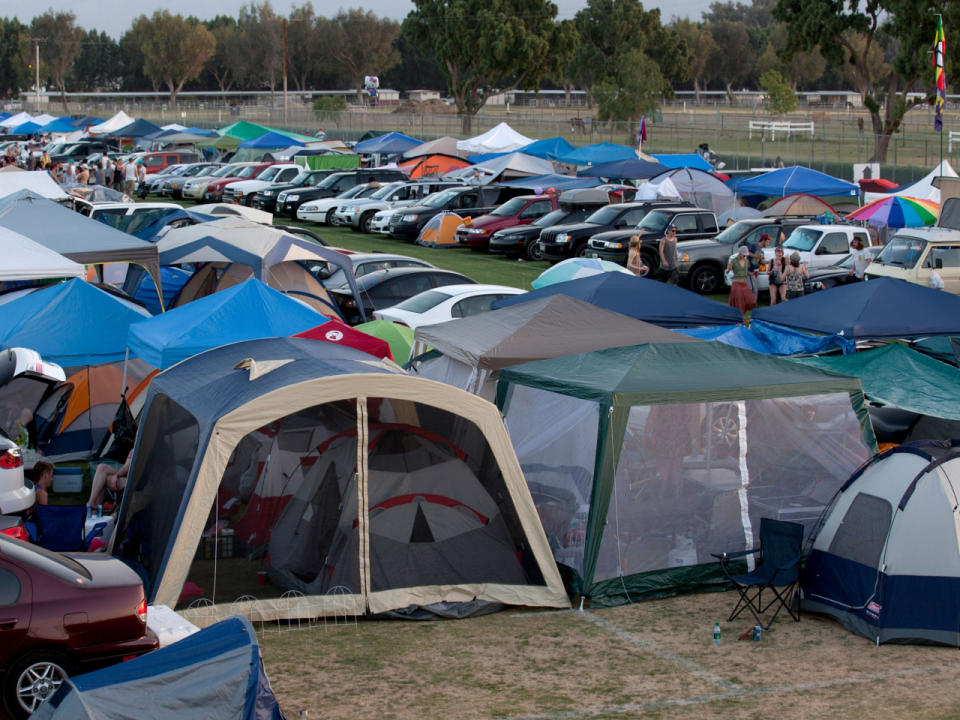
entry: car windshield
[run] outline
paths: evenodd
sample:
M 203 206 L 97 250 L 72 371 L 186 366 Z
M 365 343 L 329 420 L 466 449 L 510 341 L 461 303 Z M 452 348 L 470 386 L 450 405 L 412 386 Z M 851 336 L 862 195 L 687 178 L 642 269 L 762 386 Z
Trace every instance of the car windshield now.
M 652 211 L 647 214 L 640 223 L 638 227 L 652 233 L 662 233 L 666 228 L 671 218 L 671 214 L 659 211 Z
M 261 173 L 258 177 L 259 180 L 266 181 L 272 180 L 282 169 L 280 166 L 275 166 L 273 167 L 269 167 Z
M 216 166 L 210 166 L 203 168 L 197 173 L 196 177 L 204 177 L 212 175 L 223 168 Z
M 908 268 L 913 268 L 925 251 L 926 241 L 912 236 L 895 235 L 874 260 L 879 264 Z
M 716 241 L 724 244 L 734 244 L 752 229 L 753 225 L 743 222 L 738 222 L 726 228 L 714 238 Z
M 541 227 L 547 227 L 562 222 L 565 218 L 571 214 L 571 211 L 562 209 L 557 209 L 545 215 L 531 223 L 532 226 Z
M 244 166 L 236 165 L 229 165 L 220 168 L 212 173 L 212 177 L 219 177 L 232 176 L 233 173 L 241 169 Z
M 622 210 L 618 207 L 614 206 L 606 206 L 597 210 L 587 217 L 586 222 L 594 223 L 604 225 L 609 225 L 613 223 Z
M 384 199 L 397 189 L 403 185 L 403 183 L 393 183 L 382 186 L 369 196 L 372 199 Z
M 423 313 L 433 308 L 453 296 L 451 293 L 440 290 L 429 290 L 414 296 L 394 306 L 394 308 L 414 313 Z
M 423 201 L 423 205 L 430 207 L 441 207 L 457 196 L 460 192 L 456 190 L 446 190 L 430 195 Z
M 85 147 L 79 144 L 74 144 L 65 147 L 62 152 L 65 154 L 72 154 Z
M 528 201 L 521 197 L 516 197 L 506 202 L 494 210 L 491 215 L 502 217 L 511 217 L 517 215 L 526 205 Z
M 353 198 L 359 196 L 363 192 L 366 187 L 365 185 L 356 185 L 344 191 L 337 196 L 339 198 Z
M 182 172 L 176 173 L 184 177 L 190 177 L 199 175 L 205 168 L 201 166 L 185 166 Z
M 335 173 L 334 174 L 328 175 L 317 187 L 321 189 L 327 189 L 334 185 L 343 175 Z
M 790 236 L 783 244 L 784 250 L 810 251 L 814 248 L 823 233 L 821 230 L 801 227 L 794 230 Z

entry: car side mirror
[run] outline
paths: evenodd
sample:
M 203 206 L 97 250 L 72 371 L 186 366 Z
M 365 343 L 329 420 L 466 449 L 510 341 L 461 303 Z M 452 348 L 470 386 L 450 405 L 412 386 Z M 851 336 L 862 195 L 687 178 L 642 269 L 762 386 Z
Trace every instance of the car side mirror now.
M 815 250 L 815 255 L 823 255 L 828 254 L 828 250 L 825 246 L 821 245 Z

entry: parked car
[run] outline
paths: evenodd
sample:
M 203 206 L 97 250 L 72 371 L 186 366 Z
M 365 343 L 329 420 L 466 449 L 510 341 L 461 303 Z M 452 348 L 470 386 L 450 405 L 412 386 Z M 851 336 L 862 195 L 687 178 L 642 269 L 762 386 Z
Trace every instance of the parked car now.
M 796 228 L 782 244 L 785 257 L 789 259 L 794 252 L 798 253 L 802 263 L 806 263 L 808 270 L 826 267 L 837 262 L 850 253 L 850 242 L 856 237 L 861 239 L 865 248 L 873 245 L 870 233 L 864 228 L 847 225 L 828 225 L 806 224 Z M 763 289 L 768 287 L 769 277 L 762 273 L 759 277 L 758 287 Z M 774 248 L 769 247 L 764 250 L 765 259 L 769 262 L 774 258 Z
M 50 154 L 51 162 L 55 164 L 59 163 L 78 162 L 82 161 L 92 154 L 100 155 L 106 153 L 115 152 L 120 148 L 116 141 L 102 140 L 85 140 L 66 144 L 54 154 Z
M 397 182 L 388 184 L 370 196 L 359 200 L 341 204 L 334 213 L 333 224 L 349 226 L 366 233 L 371 232 L 373 219 L 380 210 L 387 210 L 417 204 L 430 194 L 460 184 L 447 181 L 435 181 Z
M 608 205 L 595 211 L 580 223 L 560 225 L 544 229 L 541 233 L 539 241 L 543 258 L 552 262 L 558 262 L 564 259 L 576 256 L 587 256 L 597 252 L 589 247 L 588 242 L 593 235 L 608 230 L 635 228 L 653 207 L 676 205 L 676 201 L 643 201 Z
M 475 283 L 471 279 L 459 273 L 435 268 L 420 268 L 409 267 L 384 270 L 379 270 L 365 275 L 357 280 L 365 311 L 369 318 L 374 311 L 393 306 L 423 291 L 447 285 Z M 353 295 L 347 289 L 329 288 L 330 295 L 336 301 L 343 316 L 351 324 L 356 324 L 362 320 Z
M 456 230 L 455 237 L 458 243 L 474 250 L 488 250 L 491 235 L 498 230 L 520 225 L 526 225 L 558 208 L 558 193 L 544 195 L 522 195 L 510 199 L 488 214 L 473 218 Z
M 136 194 L 139 198 L 144 199 L 149 195 L 162 195 L 161 188 L 165 181 L 173 177 L 181 176 L 192 166 L 185 164 L 180 165 L 173 165 L 161 172 L 146 177 L 143 182 L 138 183 L 136 190 Z
M 356 185 L 366 184 L 372 182 L 384 183 L 405 180 L 406 176 L 402 171 L 394 169 L 372 168 L 331 173 L 316 186 L 284 192 L 278 196 L 276 214 L 296 217 L 297 210 L 301 204 L 312 200 L 336 196 Z
M 198 202 L 202 200 L 208 184 L 213 181 L 227 177 L 233 177 L 251 164 L 247 163 L 233 163 L 224 166 L 206 176 L 186 180 L 181 189 L 181 194 L 184 199 L 190 199 Z
M 0 428 L 0 512 L 5 514 L 21 512 L 33 506 L 35 502 L 35 496 L 33 483 L 24 477 L 23 460 L 19 446 Z
M 519 288 L 497 285 L 467 284 L 455 284 L 422 292 L 394 306 L 375 311 L 373 315 L 375 319 L 386 320 L 414 328 L 448 321 L 452 319 L 472 316 L 489 310 L 493 301 L 525 292 Z
M 898 231 L 868 267 L 865 274 L 867 278 L 891 277 L 929 286 L 931 274 L 935 269 L 943 281 L 945 291 L 960 295 L 960 231 L 942 227 L 927 228 L 906 228 Z
M 183 199 L 183 190 L 184 184 L 192 178 L 208 178 L 219 169 L 223 167 L 223 163 L 201 163 L 189 167 L 191 168 L 196 167 L 196 172 L 188 171 L 180 175 L 168 177 L 158 189 L 158 194 L 165 197 L 168 193 L 173 199 Z
M 273 213 L 277 208 L 278 197 L 283 193 L 301 188 L 307 188 L 316 186 L 335 171 L 329 169 L 317 170 L 309 170 L 305 169 L 288 183 L 270 186 L 259 191 L 254 195 L 252 206 L 258 209 Z
M 272 185 L 282 185 L 290 182 L 301 173 L 302 168 L 295 164 L 277 164 L 267 168 L 254 179 L 247 180 L 230 183 L 224 187 L 222 201 L 228 203 L 239 203 L 251 206 L 256 193 Z
M 493 185 L 486 186 L 466 186 L 454 187 L 435 193 L 427 198 L 420 204 L 398 209 L 394 211 L 389 224 L 389 233 L 391 237 L 409 240 L 415 240 L 424 226 L 432 217 L 446 211 L 451 211 L 465 217 L 476 217 L 488 213 L 512 197 L 526 193 L 524 189 Z
M 804 292 L 808 293 L 820 290 L 826 289 L 858 281 L 852 273 L 854 258 L 853 254 L 849 254 L 840 261 L 832 265 L 809 270 L 809 277 L 804 282 Z M 865 248 L 872 257 L 876 257 L 882 249 L 881 245 Z
M 786 237 L 798 226 L 810 223 L 814 218 L 802 216 L 785 216 L 784 217 L 754 218 L 742 220 L 726 228 L 713 238 L 686 242 L 678 245 L 680 282 L 699 294 L 712 294 L 722 290 L 724 273 L 730 256 L 738 251 L 739 247 L 755 243 L 766 233 L 773 241 L 770 248 L 779 244 L 781 233 Z
M 687 202 L 677 205 L 651 207 L 636 228 L 595 233 L 588 242 L 591 253 L 596 257 L 626 265 L 630 238 L 634 235 L 639 235 L 641 242 L 641 251 L 644 263 L 653 272 L 660 268 L 659 246 L 668 229 L 672 227 L 677 228 L 678 251 L 684 241 L 712 238 L 718 233 L 717 218 L 713 212 L 707 209 L 692 207 Z
M 0 669 L 3 674 L 3 696 L 8 714 L 14 718 L 26 718 L 51 696 L 68 676 L 136 657 L 157 648 L 159 639 L 146 627 L 147 607 L 142 583 L 138 575 L 122 561 L 107 554 L 90 553 L 60 554 L 0 534 L 0 605 L 3 609 Z
M 367 184 L 354 186 L 335 197 L 320 198 L 303 203 L 297 208 L 296 219 L 322 224 L 332 225 L 333 216 L 340 204 L 351 199 L 357 199 L 371 196 L 381 188 L 376 182 Z
M 159 202 L 109 203 L 90 203 L 77 199 L 75 203 L 79 212 L 93 219 L 127 233 L 132 234 L 152 223 L 160 217 L 181 207 L 175 203 Z
M 190 164 L 198 162 L 201 158 L 197 152 L 189 151 L 161 151 L 157 152 L 149 152 L 142 155 L 139 160 L 142 162 L 146 170 L 147 175 L 155 174 L 162 171 L 171 165 L 180 164 Z
M 203 199 L 209 203 L 214 203 L 221 202 L 223 198 L 223 192 L 226 186 L 234 182 L 256 178 L 268 168 L 276 163 L 251 163 L 239 169 L 234 177 L 229 176 L 213 179 L 207 184 L 203 194 Z
M 346 259 L 352 263 L 355 277 L 359 278 L 376 271 L 407 267 L 434 268 L 433 264 L 421 259 L 402 255 L 383 253 L 354 253 L 345 254 Z M 325 263 L 318 265 L 313 265 L 309 268 L 327 288 L 340 288 L 349 286 L 343 268 Z

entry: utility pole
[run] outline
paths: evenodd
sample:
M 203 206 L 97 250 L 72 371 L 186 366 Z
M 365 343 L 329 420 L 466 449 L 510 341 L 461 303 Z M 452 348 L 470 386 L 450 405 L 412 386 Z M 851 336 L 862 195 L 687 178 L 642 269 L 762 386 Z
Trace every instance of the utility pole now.
M 288 20 L 283 17 L 283 123 L 285 129 L 288 121 L 288 97 L 287 74 L 287 36 Z
M 39 46 L 40 38 L 32 38 L 35 46 L 35 60 L 34 64 L 35 70 L 35 93 L 36 109 L 39 114 L 40 108 L 40 96 L 39 73 Z

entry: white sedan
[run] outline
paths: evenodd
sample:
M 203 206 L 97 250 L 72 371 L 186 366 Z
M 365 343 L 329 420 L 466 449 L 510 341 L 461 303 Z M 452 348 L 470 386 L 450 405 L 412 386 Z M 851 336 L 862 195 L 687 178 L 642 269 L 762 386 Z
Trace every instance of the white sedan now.
M 493 302 L 502 298 L 526 292 L 518 288 L 498 285 L 466 284 L 444 286 L 422 292 L 396 305 L 374 312 L 374 318 L 394 322 L 413 328 L 444 322 L 456 318 L 467 317 L 488 311 Z
M 296 219 L 318 223 L 332 225 L 333 216 L 337 209 L 344 201 L 354 198 L 367 198 L 381 188 L 379 183 L 359 184 L 345 191 L 338 196 L 311 200 L 302 204 L 296 210 Z

